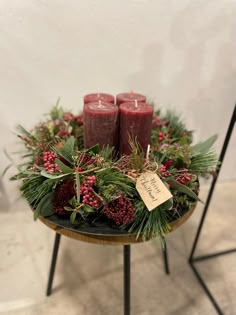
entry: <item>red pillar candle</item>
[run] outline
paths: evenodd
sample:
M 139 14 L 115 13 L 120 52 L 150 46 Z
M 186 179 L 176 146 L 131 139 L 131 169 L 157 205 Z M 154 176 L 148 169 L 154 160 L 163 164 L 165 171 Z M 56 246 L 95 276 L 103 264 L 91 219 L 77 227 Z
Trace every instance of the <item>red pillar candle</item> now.
M 100 100 L 104 102 L 106 102 L 114 104 L 115 102 L 115 100 L 113 96 L 109 94 L 101 93 L 92 93 L 94 94 L 89 94 L 84 96 L 84 104 L 96 102 Z
M 125 154 L 127 155 L 131 153 L 129 142 L 130 137 L 132 139 L 136 139 L 139 144 L 144 152 L 146 152 L 147 148 L 150 143 L 151 139 L 152 120 L 153 114 L 153 106 L 148 104 L 135 101 L 136 102 L 128 102 L 124 103 L 119 106 L 120 116 L 120 143 L 119 150 L 121 155 Z
M 122 93 L 117 95 L 116 98 L 116 104 L 119 105 L 123 103 L 138 100 L 136 101 L 141 102 L 145 103 L 146 102 L 146 98 L 145 96 L 140 94 L 134 93 L 132 91 L 129 93 Z
M 92 103 L 88 103 L 84 105 L 83 113 L 84 121 L 84 142 L 85 148 L 89 148 L 99 143 L 100 148 L 106 146 L 115 147 L 117 150 L 118 140 L 118 107 L 115 105 L 110 103 L 104 102 L 100 101 Z

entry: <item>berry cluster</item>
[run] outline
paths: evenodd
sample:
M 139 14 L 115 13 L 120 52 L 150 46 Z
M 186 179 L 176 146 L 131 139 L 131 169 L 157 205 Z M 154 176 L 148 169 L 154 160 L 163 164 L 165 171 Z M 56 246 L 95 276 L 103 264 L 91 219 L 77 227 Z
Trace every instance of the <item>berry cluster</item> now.
M 164 122 L 160 116 L 156 115 L 154 115 L 152 121 L 152 128 L 163 127 L 161 126 L 166 126 L 170 123 L 168 122 Z
M 170 172 L 165 165 L 161 164 L 158 170 L 159 170 L 160 173 L 162 177 L 167 177 L 171 176 L 171 173 Z
M 81 158 L 81 164 L 84 166 L 88 166 L 94 164 L 96 162 L 96 158 L 87 154 L 84 154 Z
M 183 171 L 183 173 L 181 173 L 181 174 L 177 176 L 176 181 L 177 181 L 182 184 L 184 185 L 188 185 L 186 184 L 191 181 L 191 174 L 186 171 L 188 170 L 184 168 L 180 168 L 178 169 Z
M 44 164 L 43 165 L 45 169 L 48 173 L 53 173 L 60 170 L 58 166 L 55 162 L 55 160 L 57 157 L 55 153 L 51 151 L 47 151 L 49 152 L 43 152 L 43 160 Z
M 177 181 L 182 184 L 184 185 L 188 185 L 186 184 L 191 181 L 191 177 L 189 176 L 190 174 L 186 172 L 187 173 L 184 173 L 180 175 L 176 178 L 176 182 Z
M 98 208 L 100 206 L 101 200 L 94 194 L 94 190 L 93 187 L 95 187 L 97 183 L 96 178 L 94 175 L 92 176 L 87 176 L 86 180 L 83 183 L 80 188 L 80 193 L 82 197 L 82 203 L 87 204 L 94 208 Z
M 83 123 L 83 116 L 81 115 L 78 116 L 74 115 L 70 112 L 65 112 L 67 113 L 64 113 L 63 117 L 64 121 L 73 121 L 79 123 Z
M 169 138 L 168 134 L 164 134 L 163 132 L 159 132 L 158 134 L 158 138 L 159 142 L 162 142 L 164 140 L 169 140 Z
M 170 159 L 169 159 L 164 162 L 164 166 L 168 169 L 173 165 L 174 161 Z
M 70 137 L 71 134 L 69 133 L 70 132 L 64 129 L 63 129 L 59 131 L 58 136 L 61 137 L 66 137 L 66 138 Z
M 166 177 L 171 176 L 171 174 L 169 170 L 170 168 L 173 164 L 173 160 L 169 159 L 166 161 L 164 162 L 166 163 L 161 164 L 159 168 L 159 170 L 161 174 L 162 177 Z
M 116 225 L 126 224 L 134 220 L 135 216 L 135 209 L 132 203 L 129 199 L 122 197 L 120 197 L 116 199 L 107 204 L 103 207 L 102 211 L 106 217 L 115 221 Z

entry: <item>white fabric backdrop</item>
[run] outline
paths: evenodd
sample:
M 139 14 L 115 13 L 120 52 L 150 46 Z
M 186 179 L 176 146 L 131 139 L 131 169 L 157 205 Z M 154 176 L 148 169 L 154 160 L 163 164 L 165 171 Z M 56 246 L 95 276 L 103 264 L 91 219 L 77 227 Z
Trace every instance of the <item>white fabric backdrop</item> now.
M 220 134 L 216 146 L 219 153 L 236 98 L 235 88 L 236 82 L 236 1 L 232 0 L 120 0 L 88 0 L 84 1 L 70 0 L 1 0 L 0 7 L 0 121 L 0 172 L 8 163 L 2 152 L 2 147 L 15 150 L 15 138 L 12 134 L 15 125 L 20 123 L 29 128 L 46 113 L 59 96 L 62 104 L 76 112 L 81 110 L 83 94 L 94 92 L 107 92 L 112 94 L 132 90 L 145 94 L 162 107 L 174 108 L 181 113 L 189 128 L 196 130 L 195 141 L 202 140 L 215 133 Z M 220 180 L 236 178 L 236 139 L 234 131 Z

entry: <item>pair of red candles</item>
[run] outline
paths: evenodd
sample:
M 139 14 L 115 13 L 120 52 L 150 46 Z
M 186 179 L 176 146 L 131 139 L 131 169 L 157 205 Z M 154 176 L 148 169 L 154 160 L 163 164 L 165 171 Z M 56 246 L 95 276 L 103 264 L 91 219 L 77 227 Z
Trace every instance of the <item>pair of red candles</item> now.
M 120 155 L 130 154 L 130 139 L 136 139 L 145 153 L 149 144 L 150 144 L 153 112 L 153 106 L 145 103 L 146 101 L 146 97 L 140 94 L 131 92 L 116 95 L 116 101 L 117 105 L 114 104 L 115 100 L 112 95 L 103 93 L 85 95 L 84 100 L 84 107 L 83 111 L 84 121 L 84 140 L 85 148 L 88 148 L 96 144 L 99 144 L 101 148 L 107 146 L 114 147 L 116 151 L 119 151 Z

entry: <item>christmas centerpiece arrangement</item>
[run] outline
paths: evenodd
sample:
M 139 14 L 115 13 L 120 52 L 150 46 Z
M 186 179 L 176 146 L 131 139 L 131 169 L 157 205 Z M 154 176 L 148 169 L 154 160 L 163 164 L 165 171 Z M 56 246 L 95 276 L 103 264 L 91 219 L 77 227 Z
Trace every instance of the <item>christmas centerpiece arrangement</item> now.
M 25 151 L 22 156 L 22 163 L 17 166 L 18 172 L 12 179 L 21 180 L 20 190 L 33 210 L 35 220 L 39 217 L 53 217 L 66 222 L 67 226 L 90 226 L 98 224 L 109 227 L 122 233 L 135 233 L 137 237 L 141 236 L 143 240 L 158 236 L 163 237 L 171 230 L 171 223 L 181 218 L 194 207 L 198 199 L 199 185 L 198 177 L 213 173 L 217 165 L 217 159 L 212 147 L 216 139 L 215 135 L 204 142 L 192 146 L 192 132 L 188 131 L 178 115 L 169 111 L 163 113 L 152 105 L 146 103 L 145 96 L 133 93 L 125 93 L 117 95 L 116 102 L 113 96 L 106 94 L 91 94 L 84 97 L 84 105 L 83 112 L 79 115 L 66 111 L 58 104 L 52 108 L 46 119 L 37 124 L 31 131 L 25 130 L 22 126 L 18 126 L 18 136 L 23 143 Z

